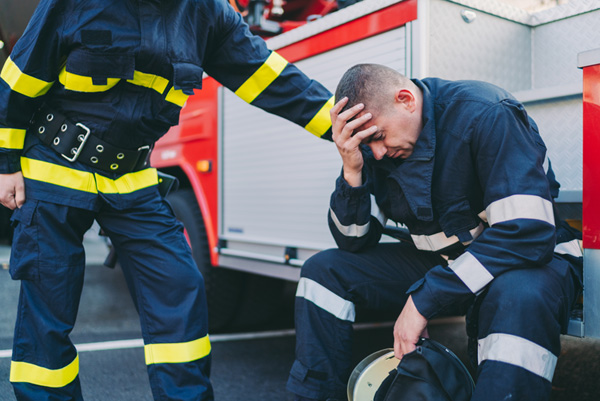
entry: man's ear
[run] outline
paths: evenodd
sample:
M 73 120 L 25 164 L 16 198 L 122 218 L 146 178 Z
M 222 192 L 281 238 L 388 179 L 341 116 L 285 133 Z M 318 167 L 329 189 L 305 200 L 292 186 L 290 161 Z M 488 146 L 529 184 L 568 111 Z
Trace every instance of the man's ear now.
M 404 106 L 408 111 L 413 112 L 416 108 L 416 99 L 414 95 L 410 90 L 406 89 L 401 89 L 396 92 L 395 100 L 397 104 Z

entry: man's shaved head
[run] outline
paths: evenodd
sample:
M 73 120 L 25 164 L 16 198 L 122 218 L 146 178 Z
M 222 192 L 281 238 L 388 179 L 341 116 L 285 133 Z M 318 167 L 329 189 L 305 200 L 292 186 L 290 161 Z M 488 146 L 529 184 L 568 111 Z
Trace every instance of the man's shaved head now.
M 393 104 L 395 90 L 402 88 L 407 88 L 411 87 L 412 81 L 392 68 L 376 64 L 358 64 L 347 70 L 341 79 L 336 89 L 335 96 L 336 102 L 344 97 L 348 97 L 348 102 L 344 108 L 344 110 L 349 108 L 359 103 L 365 104 L 365 110 L 384 112 L 389 106 Z

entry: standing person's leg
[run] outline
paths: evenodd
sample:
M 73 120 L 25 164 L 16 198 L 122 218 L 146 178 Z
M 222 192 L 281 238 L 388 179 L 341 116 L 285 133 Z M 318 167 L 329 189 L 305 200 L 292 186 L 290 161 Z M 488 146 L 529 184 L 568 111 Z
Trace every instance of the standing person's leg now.
M 303 266 L 296 296 L 295 320 L 296 324 L 296 360 L 293 364 L 287 386 L 289 392 L 307 399 L 323 400 L 332 399 L 345 400 L 347 381 L 352 369 L 352 325 L 354 321 L 356 305 L 372 308 L 394 310 L 400 312 L 407 298 L 406 292 L 412 283 L 423 277 L 427 270 L 438 264 L 446 264 L 443 259 L 433 254 L 418 251 L 407 243 L 382 244 L 360 253 L 353 253 L 335 249 L 320 252 L 308 260 Z
M 120 211 L 105 209 L 99 213 L 98 222 L 111 239 L 115 248 L 134 302 L 139 313 L 145 345 L 145 356 L 153 395 L 156 400 L 183 400 L 206 401 L 214 399 L 209 377 L 211 356 L 211 348 L 208 336 L 207 306 L 203 279 L 193 259 L 183 231 L 183 225 L 176 220 L 168 203 L 158 196 L 141 202 L 138 208 Z
M 16 224 L 10 262 L 10 272 L 13 279 L 21 280 L 21 288 L 18 313 L 15 329 L 10 378 L 17 400 L 39 401 L 82 400 L 79 378 L 79 362 L 77 352 L 69 337 L 76 319 L 84 277 L 85 259 L 82 243 L 83 236 L 93 222 L 93 212 L 32 200 L 28 200 L 21 209 L 16 209 L 12 222 Z
M 535 267 L 510 271 L 496 278 L 492 281 L 479 310 L 478 335 L 478 378 L 475 392 L 472 400 L 477 401 L 515 400 L 546 401 L 550 399 L 551 385 L 555 367 L 560 351 L 560 333 L 566 331 L 571 308 L 578 291 L 569 266 L 564 260 L 556 258 L 546 267 Z

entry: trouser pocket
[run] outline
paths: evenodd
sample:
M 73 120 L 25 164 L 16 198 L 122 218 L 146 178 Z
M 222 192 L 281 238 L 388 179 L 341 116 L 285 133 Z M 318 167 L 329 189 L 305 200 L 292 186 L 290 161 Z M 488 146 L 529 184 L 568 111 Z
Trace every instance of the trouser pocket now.
M 13 240 L 10 259 L 10 264 L 9 271 L 13 280 L 39 280 L 39 248 L 38 227 L 36 223 L 36 218 L 38 201 L 32 200 L 27 200 L 21 208 L 15 209 L 11 218 L 11 223 L 14 228 Z

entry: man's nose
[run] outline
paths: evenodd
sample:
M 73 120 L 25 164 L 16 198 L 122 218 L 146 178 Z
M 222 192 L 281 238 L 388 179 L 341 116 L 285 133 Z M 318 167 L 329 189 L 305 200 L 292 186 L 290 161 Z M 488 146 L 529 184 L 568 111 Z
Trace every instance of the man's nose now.
M 381 143 L 371 143 L 370 145 L 371 149 L 373 152 L 375 159 L 380 160 L 384 157 L 387 151 L 387 148 Z

